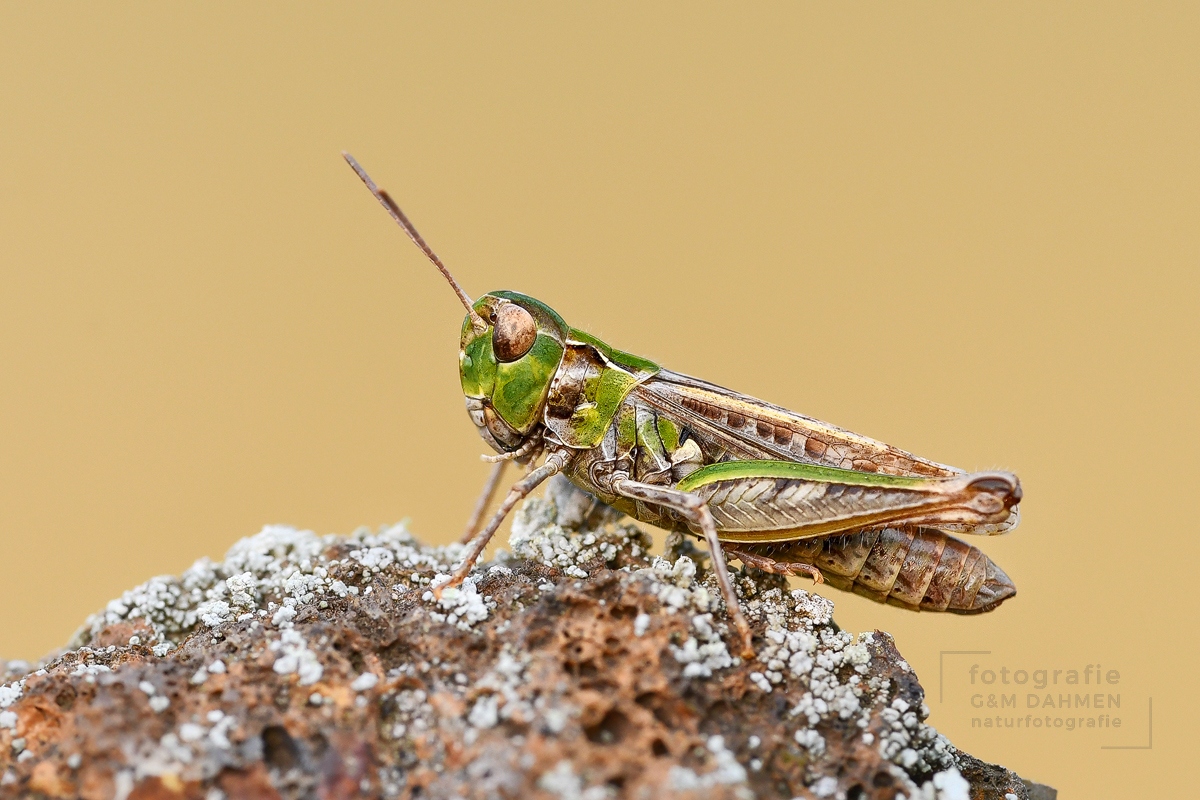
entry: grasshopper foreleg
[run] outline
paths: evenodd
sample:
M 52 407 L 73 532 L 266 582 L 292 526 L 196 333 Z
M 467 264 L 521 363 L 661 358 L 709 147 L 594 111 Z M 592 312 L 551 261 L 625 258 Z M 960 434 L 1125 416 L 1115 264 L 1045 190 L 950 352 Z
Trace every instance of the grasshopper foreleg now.
M 526 477 L 514 484 L 497 511 L 484 529 L 474 536 L 460 564 L 452 573 L 450 581 L 434 589 L 434 594 L 440 597 L 441 591 L 448 587 L 458 586 L 467 577 L 488 543 L 512 508 L 535 489 L 539 484 L 561 471 L 569 459 L 569 455 L 565 451 L 558 450 L 550 453 L 543 464 L 529 473 Z
M 460 539 L 460 543 L 465 544 L 471 541 L 479 529 L 484 514 L 491 503 L 508 464 L 510 460 L 496 460 L 492 469 L 474 508 L 467 524 L 463 535 Z
M 779 561 L 766 555 L 748 552 L 725 544 L 725 551 L 728 555 L 737 558 L 746 565 L 768 573 L 789 576 L 795 576 L 802 573 L 810 576 L 817 585 L 825 582 L 821 571 L 816 567 L 807 563 Z
M 730 616 L 742 640 L 741 657 L 749 659 L 754 657 L 750 627 L 740 608 L 739 602 L 730 577 L 721 542 L 718 538 L 715 523 L 706 503 L 694 494 L 670 488 L 651 485 L 629 480 L 618 480 L 613 482 L 613 490 L 619 495 L 672 509 L 684 516 L 686 520 L 700 528 L 704 535 L 710 551 L 712 564 Z

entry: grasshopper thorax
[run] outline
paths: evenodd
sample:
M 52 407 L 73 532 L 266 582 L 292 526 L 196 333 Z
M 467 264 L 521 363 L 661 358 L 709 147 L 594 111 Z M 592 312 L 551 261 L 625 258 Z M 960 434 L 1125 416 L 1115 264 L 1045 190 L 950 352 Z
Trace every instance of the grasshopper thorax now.
M 460 343 L 460 376 L 468 411 L 481 436 L 498 452 L 511 452 L 520 447 L 541 421 L 551 383 L 562 359 L 569 330 L 562 318 L 546 305 L 528 296 L 508 291 L 494 291 L 474 301 L 473 309 L 487 324 L 481 331 L 469 315 L 464 319 Z

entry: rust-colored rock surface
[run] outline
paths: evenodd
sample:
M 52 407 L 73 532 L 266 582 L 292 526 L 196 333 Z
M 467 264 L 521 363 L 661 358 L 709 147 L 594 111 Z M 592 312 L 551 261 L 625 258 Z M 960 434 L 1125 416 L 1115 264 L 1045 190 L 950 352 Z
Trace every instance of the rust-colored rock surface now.
M 720 598 L 696 549 L 676 541 L 667 558 L 651 557 L 646 535 L 559 483 L 518 513 L 508 553 L 479 567 L 465 586 L 435 598 L 432 590 L 462 550 L 422 546 L 401 527 L 329 538 L 277 526 L 236 544 L 221 564 L 202 560 L 181 576 L 152 579 L 91 617 L 68 649 L 38 665 L 0 664 L 0 797 L 107 798 L 579 798 L 898 798 L 940 800 L 1028 798 L 1028 790 L 1014 773 L 964 755 L 924 722 L 923 690 L 887 633 L 852 635 L 836 629 L 829 601 L 760 574 L 738 574 L 739 588 L 757 635 L 758 659 L 745 663 L 732 656 Z

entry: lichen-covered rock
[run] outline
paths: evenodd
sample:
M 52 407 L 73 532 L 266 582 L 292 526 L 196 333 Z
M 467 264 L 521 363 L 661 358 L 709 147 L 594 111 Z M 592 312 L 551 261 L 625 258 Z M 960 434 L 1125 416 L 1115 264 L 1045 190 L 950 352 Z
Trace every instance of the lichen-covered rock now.
M 181 576 L 154 578 L 90 617 L 69 648 L 38 665 L 0 661 L 0 796 L 116 798 L 436 797 L 491 798 L 897 798 L 941 800 L 1029 797 L 1016 775 L 962 754 L 925 722 L 924 691 L 886 633 L 848 634 L 832 624 L 832 603 L 763 574 L 734 573 L 755 632 L 759 657 L 746 663 L 731 654 L 724 609 L 701 552 L 675 537 L 665 558 L 652 557 L 645 533 L 561 483 L 518 512 L 508 553 L 480 565 L 462 587 L 433 594 L 461 554 L 461 546 L 427 547 L 399 526 L 334 538 L 275 526 L 236 544 L 220 564 L 203 559 Z

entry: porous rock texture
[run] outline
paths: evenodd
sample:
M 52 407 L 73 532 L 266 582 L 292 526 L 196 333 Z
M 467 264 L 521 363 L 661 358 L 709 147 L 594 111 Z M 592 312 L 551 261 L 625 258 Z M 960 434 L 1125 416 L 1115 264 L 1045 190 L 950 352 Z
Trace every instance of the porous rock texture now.
M 675 536 L 665 558 L 650 556 L 647 535 L 562 481 L 517 513 L 508 551 L 479 566 L 463 586 L 434 596 L 463 548 L 422 546 L 401 525 L 337 538 L 276 526 L 235 544 L 221 563 L 201 560 L 179 577 L 158 577 L 128 592 L 88 620 L 69 647 L 36 665 L 0 661 L 0 797 L 167 798 L 529 798 L 597 800 L 604 798 L 895 798 L 945 800 L 1028 798 L 1030 792 L 1014 773 L 961 753 L 924 721 L 923 689 L 887 633 L 851 635 L 833 624 L 831 602 L 760 573 L 735 573 L 745 609 L 756 631 L 757 660 L 743 662 L 728 649 L 733 639 L 704 554 Z

